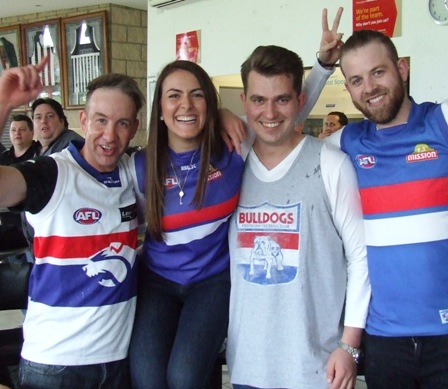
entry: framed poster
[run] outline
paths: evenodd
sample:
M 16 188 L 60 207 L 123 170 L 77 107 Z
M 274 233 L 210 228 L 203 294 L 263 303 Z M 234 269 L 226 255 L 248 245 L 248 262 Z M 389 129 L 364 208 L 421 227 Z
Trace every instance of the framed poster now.
M 200 30 L 191 31 L 182 33 L 176 35 L 176 60 L 186 60 L 191 61 L 197 63 L 200 61 Z
M 11 26 L 0 28 L 0 77 L 4 70 L 21 65 L 20 44 L 20 26 Z
M 103 74 L 108 72 L 108 63 L 106 29 L 106 11 L 88 14 L 62 20 L 62 39 L 64 43 L 64 66 L 66 70 L 65 89 L 65 97 L 66 107 L 84 105 L 86 100 L 87 86 L 91 80 Z
M 47 64 L 41 73 L 41 77 L 44 88 L 43 92 L 38 96 L 43 97 L 50 97 L 56 100 L 62 104 L 62 86 L 61 81 L 62 79 L 60 61 L 61 56 L 60 43 L 60 19 L 51 20 L 30 24 L 22 25 L 22 38 L 23 42 L 24 64 L 37 64 L 46 56 L 49 58 Z

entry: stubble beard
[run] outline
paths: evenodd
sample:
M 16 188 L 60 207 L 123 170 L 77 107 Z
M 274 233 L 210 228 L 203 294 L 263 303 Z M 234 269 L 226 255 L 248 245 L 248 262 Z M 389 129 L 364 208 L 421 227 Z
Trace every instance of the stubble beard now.
M 372 121 L 377 124 L 385 125 L 393 121 L 397 116 L 400 110 L 405 99 L 405 89 L 403 84 L 398 83 L 391 89 L 386 89 L 378 88 L 369 94 L 373 96 L 378 94 L 378 92 L 385 92 L 388 97 L 390 101 L 385 105 L 378 109 L 370 110 L 364 101 L 365 99 L 364 97 L 363 102 L 353 101 L 356 108 L 368 119 Z

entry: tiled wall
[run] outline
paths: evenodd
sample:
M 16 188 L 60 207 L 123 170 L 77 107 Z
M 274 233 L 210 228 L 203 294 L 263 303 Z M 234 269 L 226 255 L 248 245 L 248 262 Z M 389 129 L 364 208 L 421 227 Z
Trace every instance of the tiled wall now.
M 65 18 L 107 10 L 108 19 L 107 26 L 108 30 L 109 68 L 111 72 L 124 73 L 136 79 L 142 91 L 146 96 L 147 68 L 147 11 L 110 4 L 103 4 L 95 6 L 74 8 L 48 12 L 35 13 L 12 17 L 0 18 L 0 27 L 4 27 L 19 24 L 25 24 L 58 18 Z M 140 114 L 140 128 L 131 145 L 145 145 L 147 137 L 146 132 L 146 107 L 143 107 Z M 79 130 L 79 109 L 67 109 L 66 114 L 72 129 Z

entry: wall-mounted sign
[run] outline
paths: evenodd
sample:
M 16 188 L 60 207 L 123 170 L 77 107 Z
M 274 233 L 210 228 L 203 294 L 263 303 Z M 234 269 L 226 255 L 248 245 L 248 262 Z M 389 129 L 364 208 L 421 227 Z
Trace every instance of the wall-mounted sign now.
M 401 36 L 401 0 L 353 0 L 353 31 L 365 29 L 370 29 L 382 32 L 389 37 Z
M 197 63 L 200 61 L 200 30 L 195 30 L 197 31 L 193 31 L 177 34 L 176 37 L 176 60 L 186 60 Z

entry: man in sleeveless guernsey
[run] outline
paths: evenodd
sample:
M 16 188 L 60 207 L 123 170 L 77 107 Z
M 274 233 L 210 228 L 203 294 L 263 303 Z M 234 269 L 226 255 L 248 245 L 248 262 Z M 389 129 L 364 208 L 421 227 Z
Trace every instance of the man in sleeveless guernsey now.
M 35 230 L 34 244 L 36 261 L 31 275 L 28 308 L 24 324 L 24 343 L 18 381 L 19 388 L 130 388 L 127 356 L 135 309 L 136 291 L 135 259 L 138 227 L 135 199 L 130 174 L 122 157 L 139 124 L 137 115 L 145 100 L 134 79 L 121 74 L 106 74 L 89 83 L 86 107 L 80 114 L 80 121 L 85 134 L 85 142 L 74 142 L 65 150 L 11 167 L 0 167 L 0 205 L 27 211 L 27 217 Z M 42 89 L 39 73 L 45 65 L 45 58 L 40 64 L 6 70 L 0 80 L 0 124 L 3 124 L 10 110 L 33 99 Z
M 348 157 L 334 147 L 296 130 L 295 118 L 303 108 L 305 100 L 302 90 L 303 62 L 295 53 L 277 46 L 259 46 L 242 65 L 241 72 L 244 88 L 242 99 L 249 125 L 256 134 L 256 140 L 246 162 L 238 209 L 233 216 L 229 236 L 231 263 L 231 283 L 230 319 L 227 348 L 227 359 L 233 388 L 282 388 L 295 389 L 354 388 L 356 378 L 356 363 L 370 297 L 363 224 L 355 174 Z
M 48 155 L 61 151 L 67 147 L 71 141 L 83 141 L 82 136 L 70 129 L 68 121 L 61 104 L 57 101 L 48 97 L 35 99 L 31 106 L 31 114 L 33 121 L 37 141 L 35 145 L 35 156 Z M 22 215 L 22 228 L 29 245 L 31 253 L 34 257 L 34 249 L 33 244 L 34 232 L 32 226 L 27 222 L 24 212 Z
M 448 388 L 448 268 L 446 262 L 448 251 L 448 179 L 448 101 L 441 104 L 427 103 L 418 104 L 407 94 L 407 86 L 409 69 L 406 60 L 398 57 L 397 51 L 391 39 L 375 30 L 355 31 L 342 48 L 340 63 L 352 101 L 367 119 L 361 122 L 350 124 L 328 138 L 349 155 L 357 173 L 365 224 L 369 272 L 372 285 L 372 298 L 366 327 L 365 346 L 366 379 L 369 389 Z

